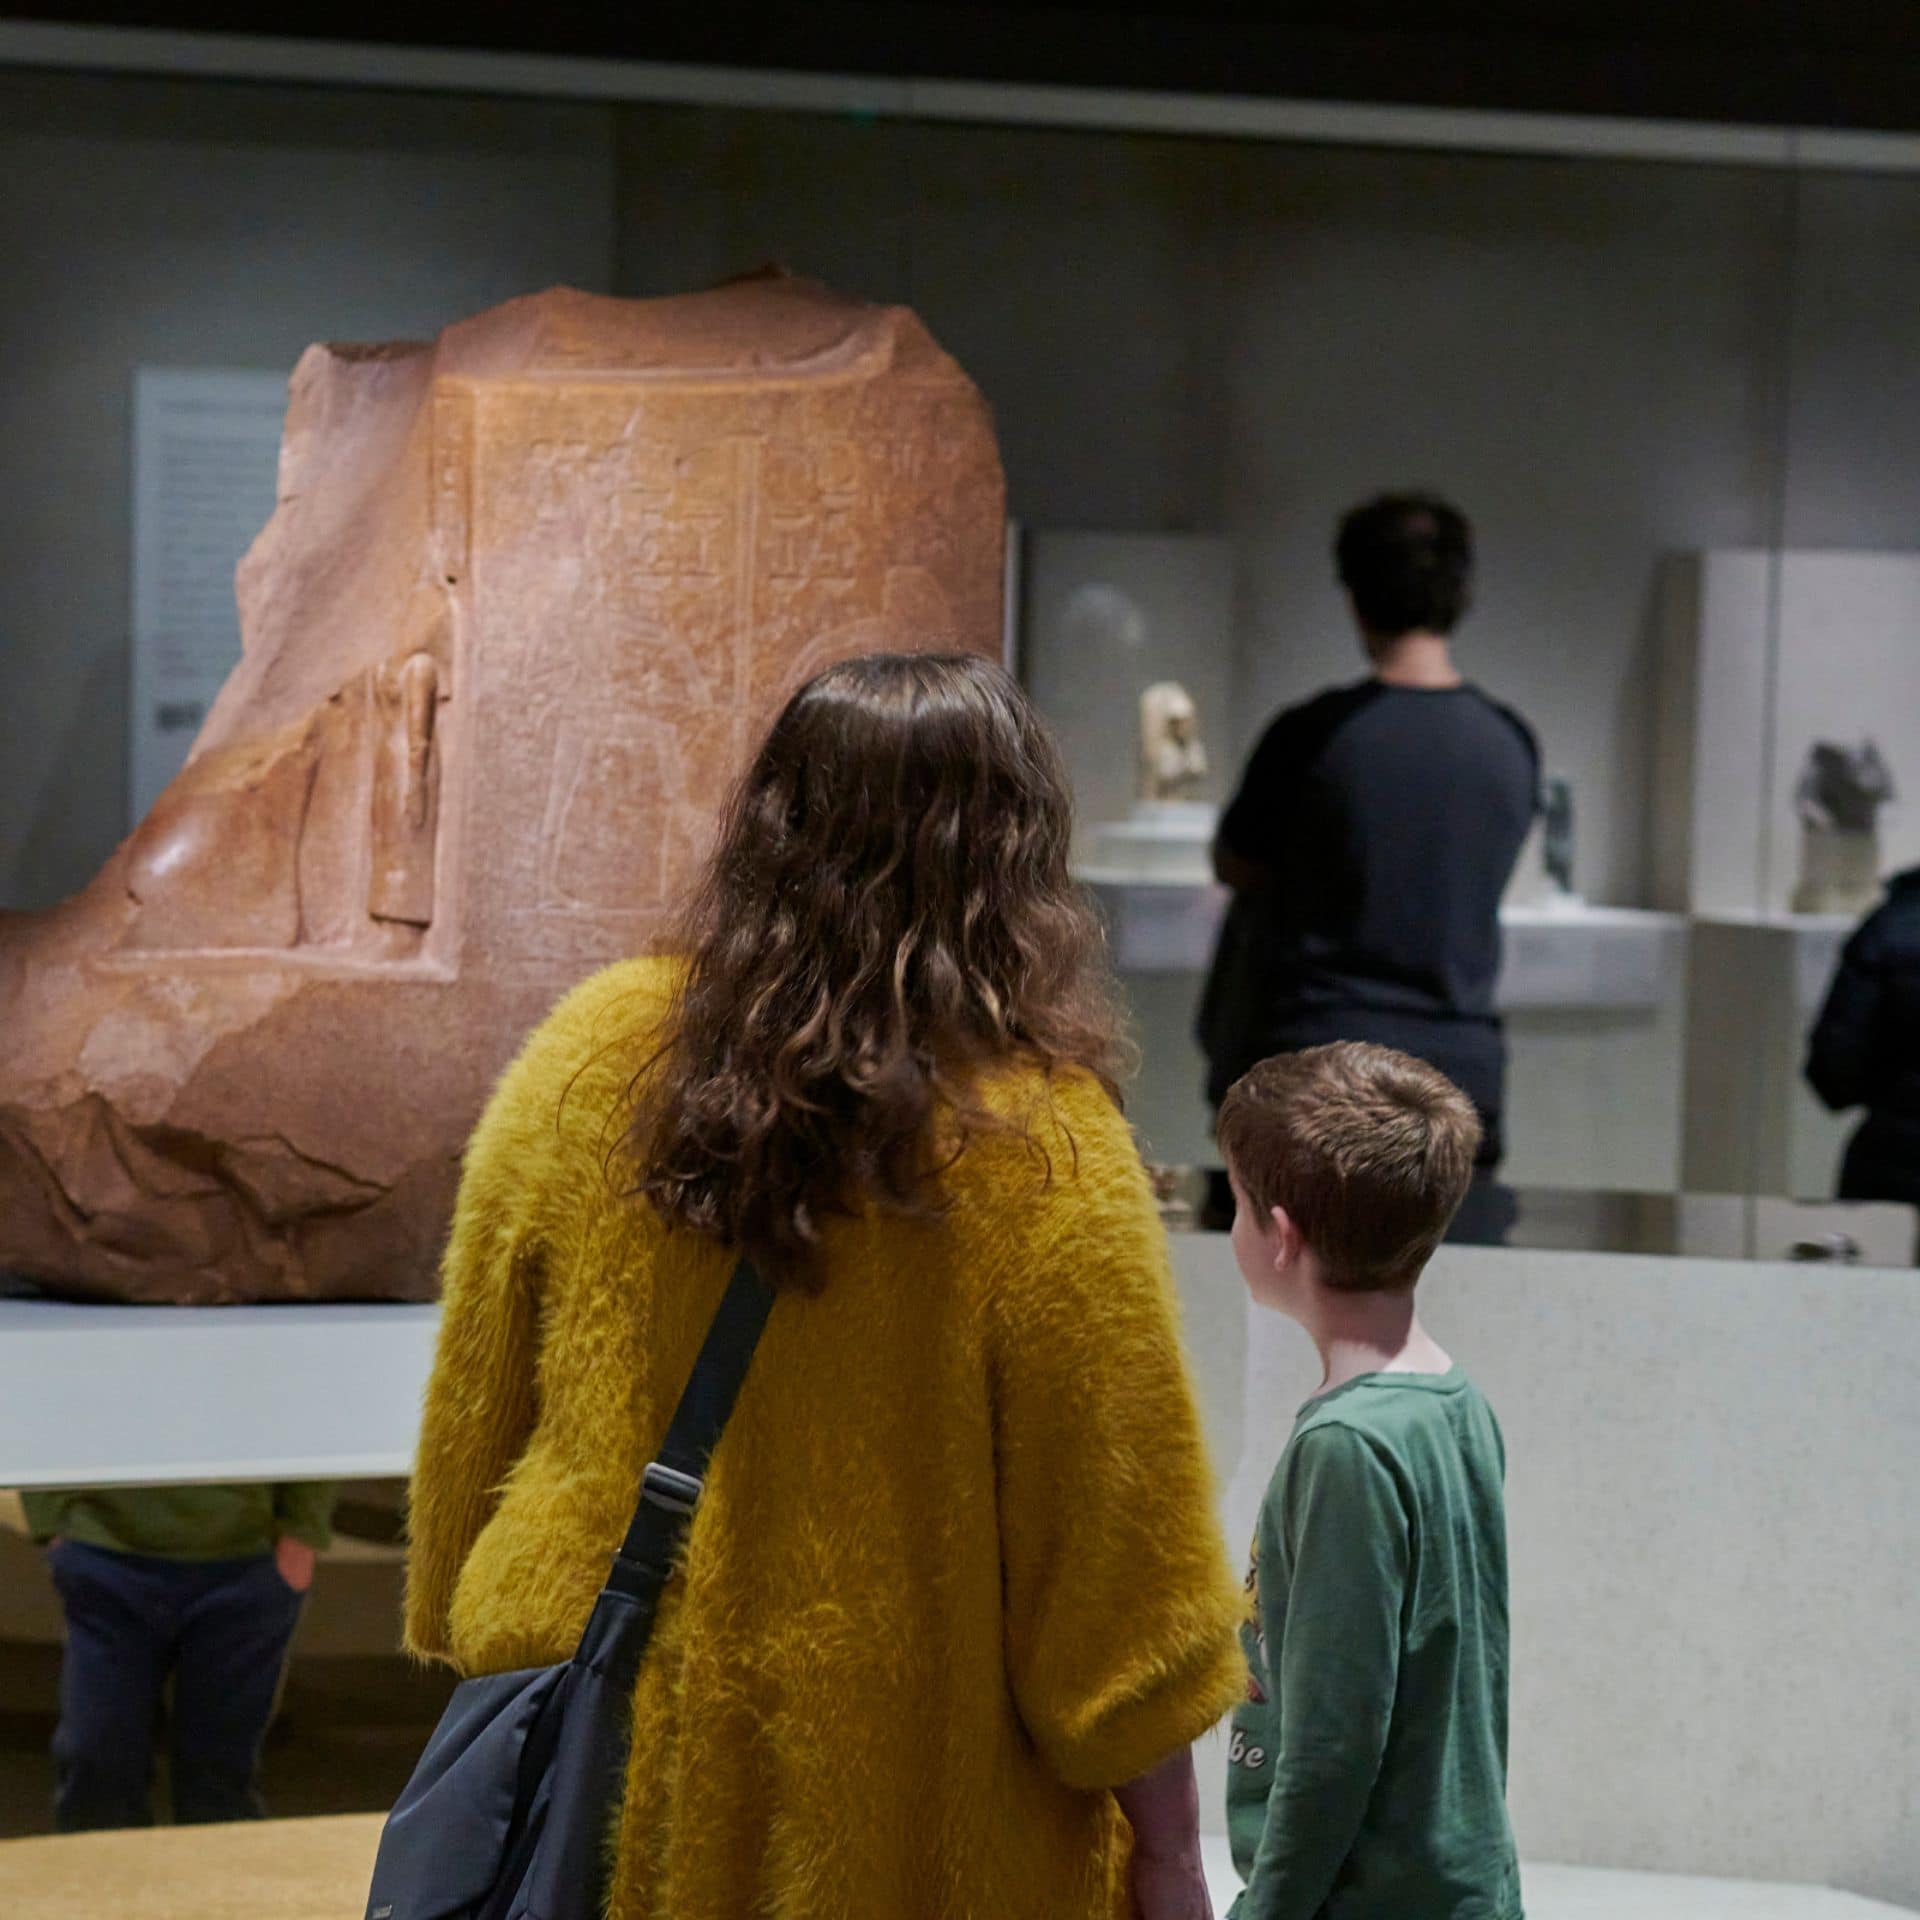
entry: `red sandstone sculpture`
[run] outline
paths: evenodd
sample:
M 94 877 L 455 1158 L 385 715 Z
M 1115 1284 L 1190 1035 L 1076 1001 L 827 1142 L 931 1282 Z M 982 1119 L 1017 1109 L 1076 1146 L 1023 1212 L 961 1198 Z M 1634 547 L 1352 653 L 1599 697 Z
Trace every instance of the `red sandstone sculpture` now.
M 429 1296 L 461 1147 L 493 1080 L 530 1024 L 572 983 L 609 959 L 658 946 L 730 777 L 785 693 L 831 660 L 884 647 L 1000 647 L 1004 489 L 984 401 L 909 312 L 854 303 L 806 282 L 768 276 L 686 298 L 632 303 L 561 290 L 509 303 L 420 344 L 311 348 L 293 375 L 275 514 L 238 570 L 245 650 L 181 773 L 88 889 L 51 912 L 0 919 L 0 1266 L 73 1296 L 176 1302 Z

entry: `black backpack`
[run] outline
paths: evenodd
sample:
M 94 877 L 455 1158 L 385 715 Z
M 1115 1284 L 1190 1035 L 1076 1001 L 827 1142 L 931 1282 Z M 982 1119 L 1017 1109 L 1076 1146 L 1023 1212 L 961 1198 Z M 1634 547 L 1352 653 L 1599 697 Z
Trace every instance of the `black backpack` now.
M 772 1293 L 746 1260 L 740 1261 L 717 1310 L 656 1460 L 645 1469 L 639 1506 L 572 1659 L 565 1664 L 480 1677 L 460 1684 L 384 1829 L 374 1872 L 366 1920 L 600 1920 L 607 1902 L 606 1874 L 627 1760 L 633 1691 L 661 1596 L 701 1495 L 707 1462 L 725 1426 L 772 1303 Z

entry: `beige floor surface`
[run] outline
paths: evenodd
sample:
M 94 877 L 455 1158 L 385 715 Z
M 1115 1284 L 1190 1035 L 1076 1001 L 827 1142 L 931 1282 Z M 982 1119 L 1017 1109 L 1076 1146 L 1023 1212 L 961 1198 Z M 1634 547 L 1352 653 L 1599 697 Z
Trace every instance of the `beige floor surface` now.
M 270 1821 L 231 1826 L 167 1828 L 16 1840 L 0 1843 L 0 1913 L 12 1920 L 360 1920 L 382 1821 L 378 1815 L 350 1815 L 319 1819 Z
M 180 1828 L 0 1842 L 0 1913 L 12 1920 L 356 1920 L 362 1912 L 381 1820 L 375 1814 L 221 1827 Z M 1529 1920 L 1896 1920 L 1897 1909 L 1830 1890 L 1536 1864 L 1524 1871 Z M 1236 1885 L 1221 1842 L 1214 1841 L 1208 1861 L 1222 1913 Z

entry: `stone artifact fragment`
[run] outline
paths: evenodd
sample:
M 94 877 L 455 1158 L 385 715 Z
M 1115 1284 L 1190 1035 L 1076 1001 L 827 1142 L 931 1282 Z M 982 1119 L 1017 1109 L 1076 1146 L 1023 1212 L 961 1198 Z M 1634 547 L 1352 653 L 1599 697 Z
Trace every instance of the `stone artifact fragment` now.
M 1003 485 L 987 406 L 909 311 L 864 305 L 780 275 L 642 303 L 555 290 L 451 326 L 434 344 L 313 347 L 294 371 L 274 516 L 238 569 L 244 650 L 182 771 L 88 889 L 49 913 L 0 917 L 0 1267 L 71 1296 L 176 1302 L 429 1296 L 462 1146 L 493 1080 L 547 1005 L 602 962 L 659 946 L 730 778 L 787 691 L 830 661 L 883 647 L 999 652 L 1003 617 Z
M 1142 799 L 1150 804 L 1195 800 L 1208 776 L 1209 762 L 1200 733 L 1196 705 L 1184 686 L 1172 681 L 1150 684 L 1141 695 Z
M 1878 833 L 1879 809 L 1896 795 L 1891 772 L 1873 740 L 1867 739 L 1854 749 L 1827 741 L 1814 742 L 1795 789 L 1796 810 L 1803 828 L 1800 876 L 1791 902 L 1794 912 L 1859 915 L 1879 901 L 1881 861 Z

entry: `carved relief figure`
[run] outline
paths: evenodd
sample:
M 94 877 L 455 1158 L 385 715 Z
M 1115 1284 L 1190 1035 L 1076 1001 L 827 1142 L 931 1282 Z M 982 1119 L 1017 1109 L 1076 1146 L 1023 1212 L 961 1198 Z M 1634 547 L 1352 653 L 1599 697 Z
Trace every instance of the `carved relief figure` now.
M 439 695 L 439 669 L 430 653 L 417 652 L 377 676 L 380 724 L 376 732 L 372 830 L 372 875 L 367 909 L 372 918 L 426 928 L 433 923 L 439 761 L 434 744 Z

